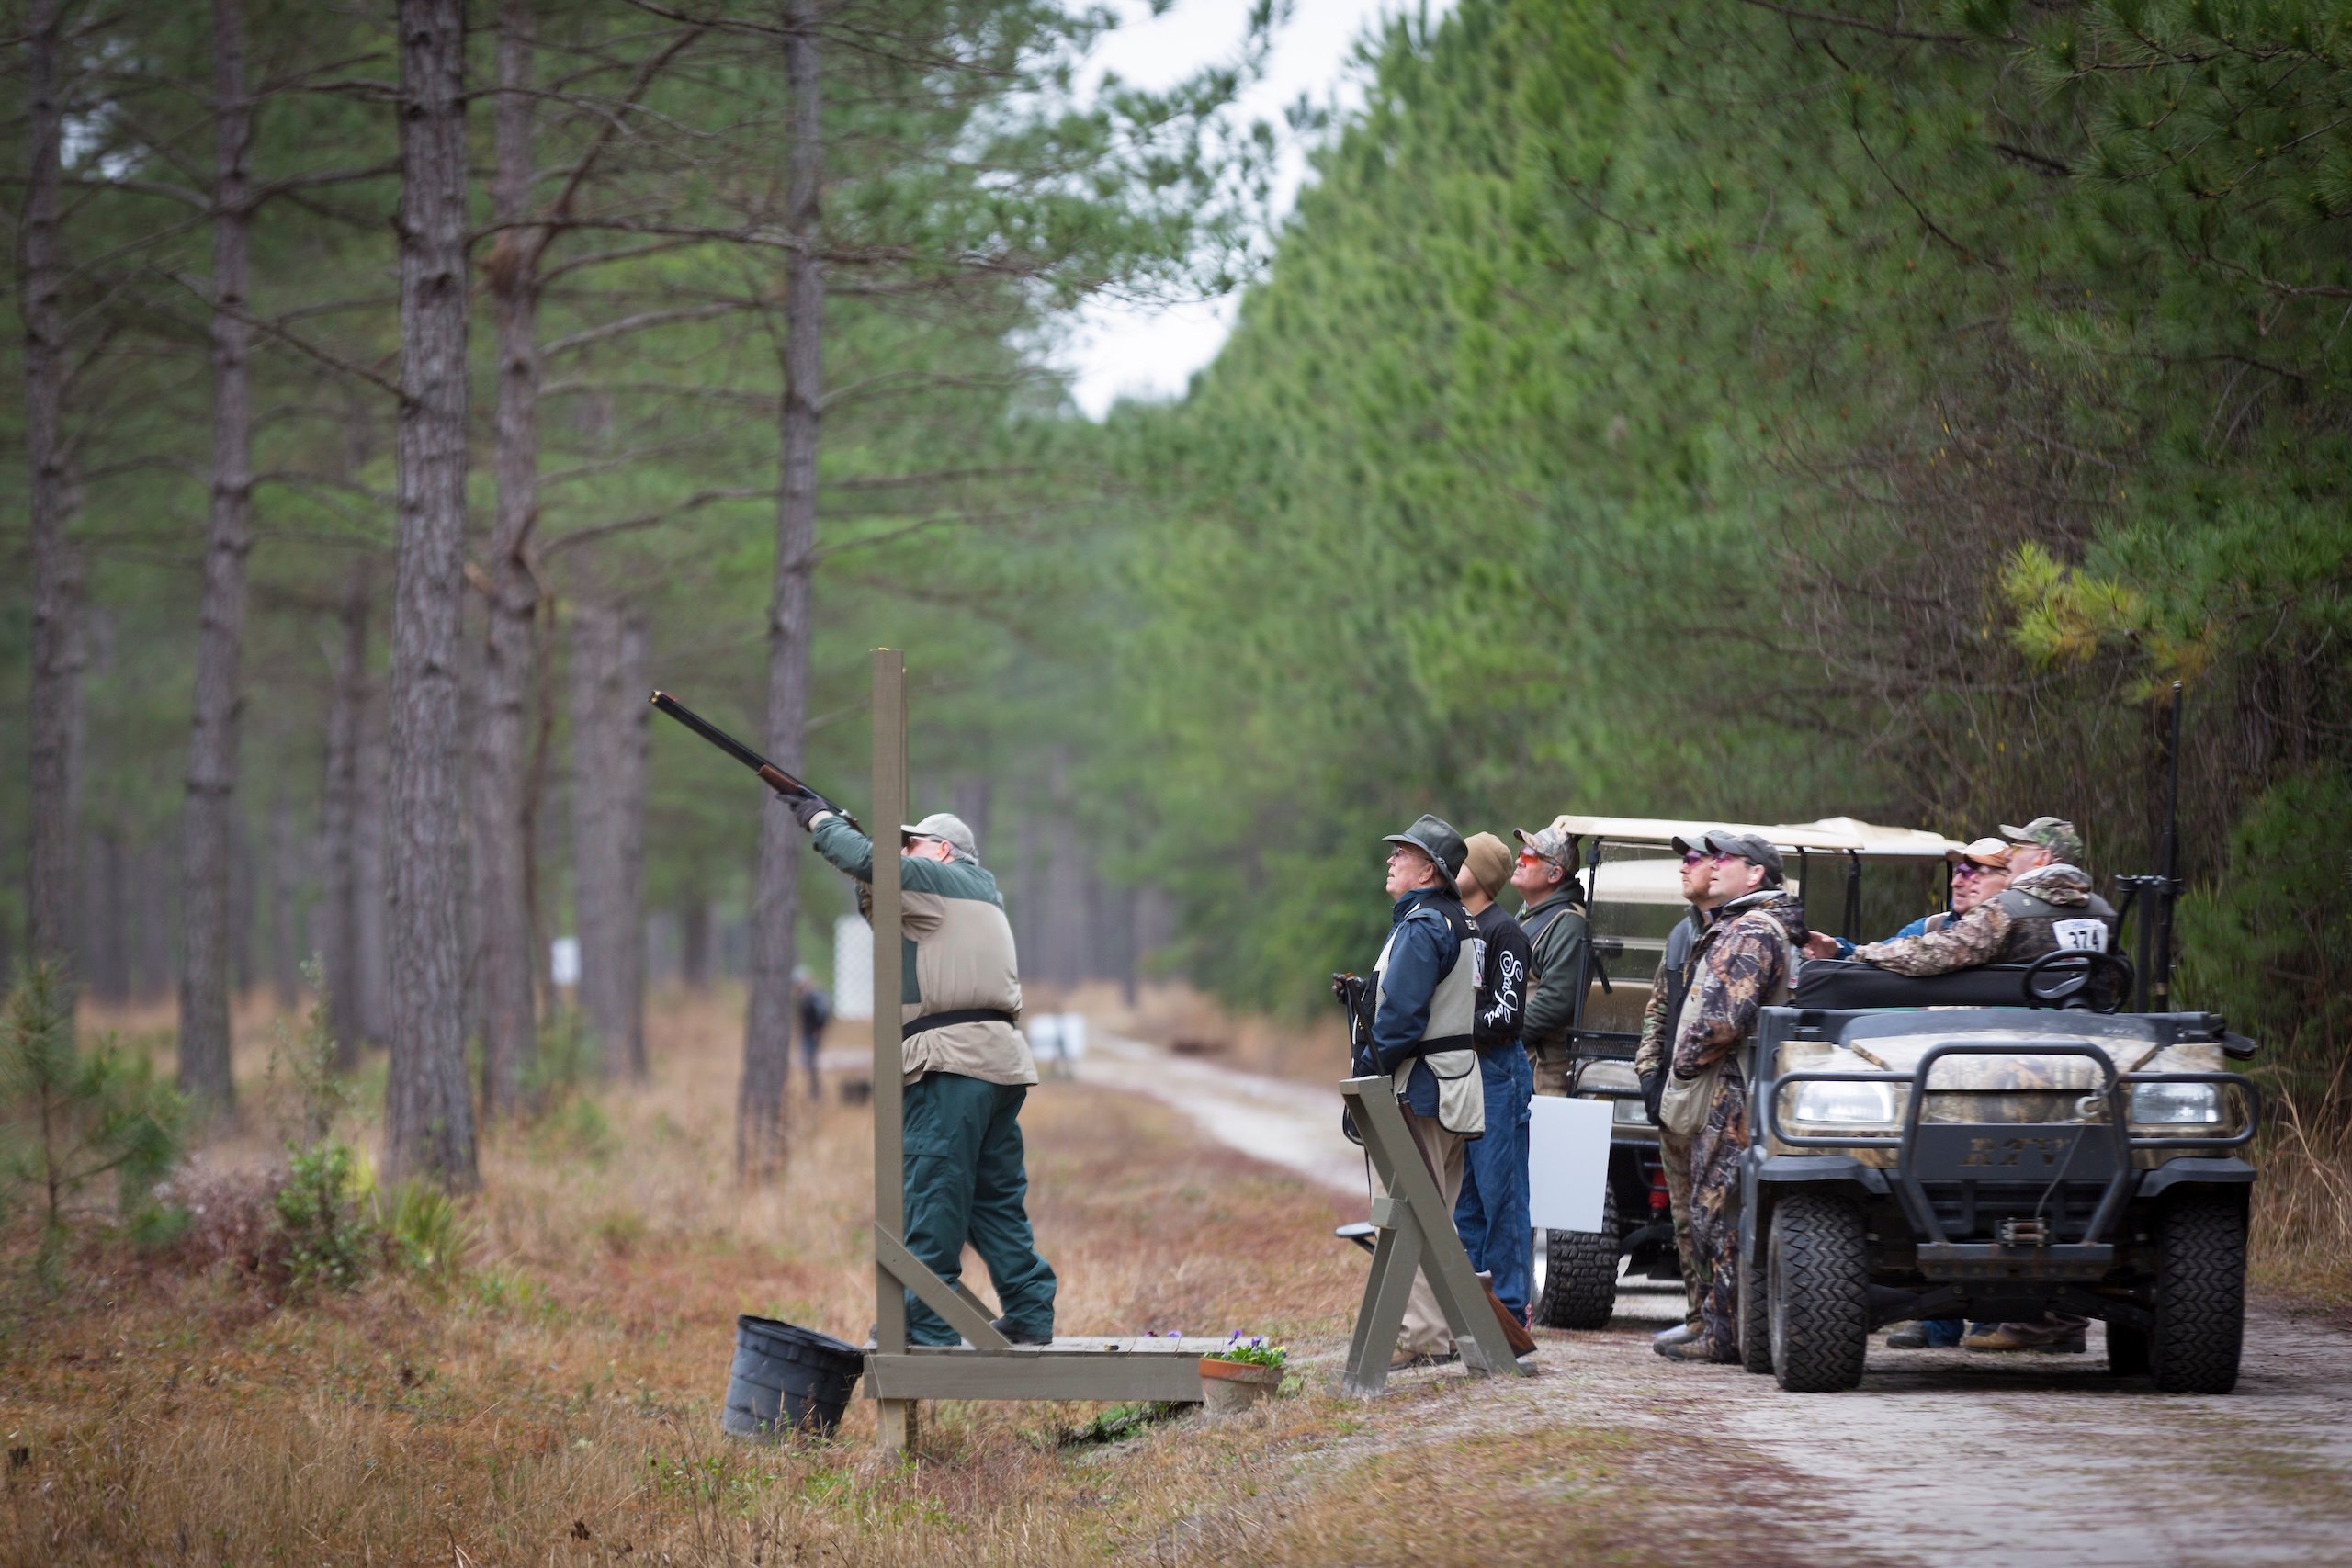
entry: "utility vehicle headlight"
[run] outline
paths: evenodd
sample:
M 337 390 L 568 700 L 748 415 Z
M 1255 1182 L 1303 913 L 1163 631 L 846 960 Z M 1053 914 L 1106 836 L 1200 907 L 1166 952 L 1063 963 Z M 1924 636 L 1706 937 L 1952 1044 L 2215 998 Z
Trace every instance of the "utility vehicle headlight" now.
M 1640 1099 L 1619 1099 L 1612 1101 L 1611 1117 L 1612 1123 L 1647 1126 L 1653 1124 L 1644 1103 Z
M 2214 1124 L 2222 1121 L 2219 1086 L 2208 1083 L 2145 1083 L 2132 1086 L 2130 1117 L 2134 1123 L 2164 1125 Z
M 1888 1084 L 1866 1081 L 1853 1082 L 1813 1081 L 1795 1085 L 1790 1120 L 1799 1122 L 1849 1126 L 1883 1126 L 1891 1124 L 1895 1118 L 1894 1098 Z

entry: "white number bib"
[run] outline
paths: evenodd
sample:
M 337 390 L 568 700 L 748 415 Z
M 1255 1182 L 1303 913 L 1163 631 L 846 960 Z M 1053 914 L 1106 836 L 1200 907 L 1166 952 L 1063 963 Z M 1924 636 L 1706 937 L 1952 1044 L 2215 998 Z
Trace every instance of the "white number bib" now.
M 2059 952 L 2106 952 L 2108 945 L 2108 932 L 2104 922 L 2096 919 L 2079 919 L 2055 921 L 2052 929 Z

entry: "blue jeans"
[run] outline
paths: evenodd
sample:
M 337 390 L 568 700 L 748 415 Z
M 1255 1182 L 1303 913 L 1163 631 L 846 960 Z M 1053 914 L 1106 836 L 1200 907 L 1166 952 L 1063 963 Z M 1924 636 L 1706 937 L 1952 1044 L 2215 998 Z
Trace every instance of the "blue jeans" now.
M 1506 1308 L 1524 1320 L 1529 1303 L 1532 1234 L 1528 1161 L 1532 1070 L 1525 1052 L 1514 1044 L 1493 1051 L 1480 1059 L 1486 1124 L 1485 1135 L 1465 1144 L 1464 1179 L 1454 1213 L 1455 1226 L 1475 1270 L 1491 1271 L 1493 1291 Z

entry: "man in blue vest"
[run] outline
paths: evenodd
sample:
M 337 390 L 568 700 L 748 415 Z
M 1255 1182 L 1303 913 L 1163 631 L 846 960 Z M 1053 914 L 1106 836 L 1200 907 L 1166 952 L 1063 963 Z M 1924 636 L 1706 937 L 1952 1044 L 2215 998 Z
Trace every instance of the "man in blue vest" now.
M 1467 855 L 1464 839 L 1449 823 L 1425 814 L 1403 833 L 1389 835 L 1385 889 L 1393 899 L 1391 931 L 1373 971 L 1371 1039 L 1376 1069 L 1391 1075 L 1408 1129 L 1436 1179 L 1450 1222 L 1462 1185 L 1464 1140 L 1484 1133 L 1484 1094 L 1475 1046 L 1478 942 L 1455 885 Z M 1452 1337 L 1424 1275 L 1417 1272 L 1392 1365 L 1404 1366 L 1448 1358 L 1454 1354 Z

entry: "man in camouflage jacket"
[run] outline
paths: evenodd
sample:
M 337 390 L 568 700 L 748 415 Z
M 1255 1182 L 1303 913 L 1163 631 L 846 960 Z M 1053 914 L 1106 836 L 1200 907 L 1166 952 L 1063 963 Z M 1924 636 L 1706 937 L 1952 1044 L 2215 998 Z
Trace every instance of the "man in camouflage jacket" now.
M 1669 1067 L 1675 1077 L 1688 1082 L 1720 1063 L 1726 1064 L 1702 1126 L 1690 1144 L 1690 1238 L 1707 1278 L 1700 1306 L 1702 1333 L 1692 1340 L 1657 1346 L 1659 1354 L 1677 1360 L 1737 1362 L 1737 1167 L 1749 1140 L 1747 1115 L 1747 1089 L 1737 1055 L 1761 1008 L 1785 997 L 1792 985 L 1795 949 L 1805 934 L 1802 906 L 1782 888 L 1781 860 L 1775 846 L 1751 834 L 1722 839 L 1724 848 L 1714 851 L 1710 894 L 1720 900 L 1713 922 L 1699 941 L 1693 955 L 1692 983 L 1676 1031 Z
M 1924 977 L 1994 963 L 2023 964 L 2063 950 L 2106 951 L 2116 922 L 2115 911 L 2091 890 L 2090 878 L 2073 863 L 2082 857 L 2082 841 L 2071 824 L 2053 817 L 2041 817 L 2020 829 L 2003 825 L 2002 834 L 2010 844 L 2007 887 L 1938 930 L 1856 948 L 1854 958 L 1899 974 Z
M 1713 839 L 1730 837 L 1719 830 L 1691 840 L 1675 839 L 1672 845 L 1681 853 L 1680 890 L 1691 908 L 1670 932 L 1650 987 L 1633 1064 L 1652 1122 L 1657 1122 L 1673 1028 L 1690 985 L 1691 955 L 1713 909 Z M 1668 1195 L 1670 1219 L 1686 1295 L 1686 1319 L 1655 1336 L 1655 1343 L 1665 1347 L 1696 1338 L 1701 1331 L 1700 1307 L 1705 1279 L 1703 1260 L 1691 1243 L 1690 1224 L 1690 1140 L 1660 1125 L 1657 1145 Z

